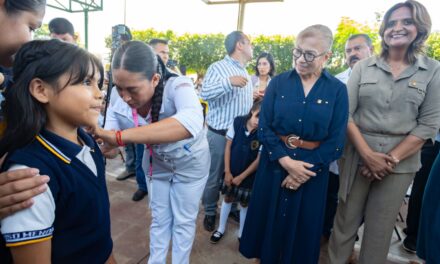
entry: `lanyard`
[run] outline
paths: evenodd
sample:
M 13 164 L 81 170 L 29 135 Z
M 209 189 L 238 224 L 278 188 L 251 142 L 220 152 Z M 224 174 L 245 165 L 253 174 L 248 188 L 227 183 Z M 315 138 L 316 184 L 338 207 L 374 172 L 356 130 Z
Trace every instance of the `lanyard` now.
M 146 144 L 146 146 L 149 151 L 150 156 L 149 157 L 149 164 L 150 164 L 149 169 L 149 173 L 150 181 L 152 178 L 152 174 L 153 170 L 152 166 L 153 162 L 153 153 L 152 148 L 150 144 Z M 132 108 L 132 115 L 135 126 L 136 127 L 140 126 L 139 125 L 139 123 L 137 111 L 135 108 Z

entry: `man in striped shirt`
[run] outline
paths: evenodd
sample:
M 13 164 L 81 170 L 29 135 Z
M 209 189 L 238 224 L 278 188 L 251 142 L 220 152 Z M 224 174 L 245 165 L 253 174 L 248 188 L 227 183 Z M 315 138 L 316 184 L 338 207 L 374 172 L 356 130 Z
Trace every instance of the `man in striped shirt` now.
M 225 38 L 225 47 L 228 54 L 223 60 L 213 63 L 208 69 L 203 82 L 200 96 L 203 100 L 207 101 L 209 110 L 207 115 L 208 133 L 208 139 L 211 155 L 211 164 L 209 177 L 204 192 L 202 200 L 204 206 L 205 212 L 204 226 L 207 231 L 213 231 L 215 227 L 215 223 L 217 203 L 219 196 L 219 179 L 223 176 L 224 168 L 224 152 L 226 140 L 225 136 L 227 130 L 232 124 L 235 117 L 247 114 L 252 106 L 252 85 L 249 74 L 246 69 L 246 64 L 252 59 L 253 53 L 253 48 L 250 40 L 242 31 L 233 31 Z

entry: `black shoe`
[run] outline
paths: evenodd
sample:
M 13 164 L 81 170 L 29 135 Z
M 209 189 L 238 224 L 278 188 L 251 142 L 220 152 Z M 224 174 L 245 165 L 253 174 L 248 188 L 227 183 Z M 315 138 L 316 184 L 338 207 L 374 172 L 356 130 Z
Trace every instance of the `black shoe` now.
M 213 216 L 209 215 L 205 215 L 204 222 L 203 221 L 204 227 L 204 229 L 209 232 L 210 232 L 214 231 L 215 227 L 215 221 L 216 217 L 214 214 Z
M 235 222 L 239 223 L 240 221 L 240 213 L 238 209 L 237 211 L 231 212 L 229 213 L 228 217 L 229 217 L 235 221 Z
M 406 237 L 403 242 L 402 245 L 403 247 L 407 252 L 415 254 L 416 252 L 416 244 L 415 240 L 410 237 Z
M 211 235 L 210 240 L 210 242 L 213 244 L 215 244 L 219 242 L 223 236 L 224 234 L 218 231 L 216 231 Z
M 139 189 L 133 194 L 132 199 L 134 201 L 139 201 L 143 199 L 148 193 L 142 190 Z

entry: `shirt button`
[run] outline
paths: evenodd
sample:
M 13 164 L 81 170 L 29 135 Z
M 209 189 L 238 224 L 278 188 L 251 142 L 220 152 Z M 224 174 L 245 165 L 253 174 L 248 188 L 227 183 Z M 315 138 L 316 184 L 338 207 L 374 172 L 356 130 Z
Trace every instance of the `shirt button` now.
M 339 148 L 336 148 L 336 151 L 339 151 Z
M 306 101 L 303 101 L 303 104 L 306 104 Z
M 388 100 L 386 100 L 386 103 L 389 104 L 391 102 Z
M 294 153 L 293 156 L 296 156 L 296 153 Z
M 287 215 L 284 213 L 283 216 L 284 217 Z
M 284 96 L 281 96 L 282 99 L 284 99 Z
M 302 119 L 298 119 L 298 122 L 302 122 Z
M 272 155 L 272 152 L 269 152 L 269 155 Z
M 286 203 L 288 199 L 286 197 L 285 199 Z

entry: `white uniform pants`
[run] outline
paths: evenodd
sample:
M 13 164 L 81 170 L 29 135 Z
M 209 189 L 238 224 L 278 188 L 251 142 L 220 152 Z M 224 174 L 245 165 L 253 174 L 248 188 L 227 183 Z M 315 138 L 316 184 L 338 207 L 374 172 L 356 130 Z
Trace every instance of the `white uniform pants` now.
M 149 264 L 165 264 L 170 240 L 172 239 L 172 263 L 177 264 L 188 264 L 195 234 L 196 220 L 198 213 L 200 200 L 207 180 L 207 176 L 204 177 L 190 182 L 172 182 L 164 180 L 153 180 L 148 183 L 149 194 L 152 194 L 150 205 L 152 213 L 152 221 L 150 229 L 150 251 Z

